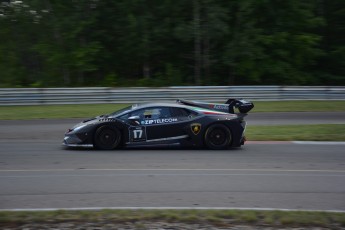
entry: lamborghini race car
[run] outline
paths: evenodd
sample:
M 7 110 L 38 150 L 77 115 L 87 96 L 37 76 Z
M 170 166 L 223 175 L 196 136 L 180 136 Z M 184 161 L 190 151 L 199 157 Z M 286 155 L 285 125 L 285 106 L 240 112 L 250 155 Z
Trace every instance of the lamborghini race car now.
M 226 149 L 230 147 L 238 147 L 244 144 L 245 140 L 244 132 L 246 127 L 246 123 L 244 118 L 250 110 L 254 107 L 253 103 L 245 100 L 230 99 L 224 104 L 219 104 L 179 100 L 174 103 L 156 103 L 136 104 L 107 115 L 103 115 L 88 119 L 83 121 L 67 131 L 62 144 L 68 147 L 93 147 L 97 149 L 107 150 L 116 149 L 124 147 L 165 146 L 170 146 L 177 145 L 187 147 L 206 147 L 210 149 Z

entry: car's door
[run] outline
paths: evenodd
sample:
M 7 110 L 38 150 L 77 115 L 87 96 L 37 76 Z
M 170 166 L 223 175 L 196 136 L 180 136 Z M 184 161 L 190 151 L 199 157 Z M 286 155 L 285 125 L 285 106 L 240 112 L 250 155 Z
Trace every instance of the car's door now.
M 169 140 L 185 138 L 187 137 L 187 133 L 185 128 L 193 117 L 197 115 L 192 112 L 183 108 L 173 107 L 166 107 L 163 106 L 159 107 L 154 107 L 146 108 L 135 111 L 130 114 L 131 117 L 137 117 L 138 119 L 137 125 L 131 128 L 130 133 L 130 139 L 133 141 L 148 141 L 148 142 Z

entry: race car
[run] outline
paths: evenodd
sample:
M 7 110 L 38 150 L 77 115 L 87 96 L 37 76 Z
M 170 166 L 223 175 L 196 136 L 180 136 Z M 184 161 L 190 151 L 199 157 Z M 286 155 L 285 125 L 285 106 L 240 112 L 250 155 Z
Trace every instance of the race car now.
M 63 145 L 69 147 L 92 147 L 102 150 L 109 150 L 127 147 L 162 146 L 176 146 L 216 149 L 226 149 L 230 147 L 240 147 L 246 140 L 244 135 L 246 124 L 244 118 L 247 114 L 255 105 L 247 100 L 230 99 L 224 104 L 210 103 L 180 100 L 170 103 L 153 103 L 135 104 L 110 114 L 99 116 L 89 119 L 83 121 L 67 131 L 63 141 Z

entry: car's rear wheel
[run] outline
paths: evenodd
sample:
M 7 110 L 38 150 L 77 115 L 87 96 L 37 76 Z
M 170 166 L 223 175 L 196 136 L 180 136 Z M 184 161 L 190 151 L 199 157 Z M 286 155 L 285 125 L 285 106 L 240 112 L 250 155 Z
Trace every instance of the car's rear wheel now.
M 121 140 L 121 132 L 115 127 L 114 127 L 106 125 L 98 128 L 95 133 L 94 138 L 94 146 L 96 149 L 107 150 L 111 150 L 116 148 L 119 147 Z
M 228 148 L 230 144 L 232 139 L 231 132 L 227 126 L 220 124 L 214 124 L 209 127 L 206 131 L 205 136 L 205 143 L 208 148 L 213 149 L 224 149 Z

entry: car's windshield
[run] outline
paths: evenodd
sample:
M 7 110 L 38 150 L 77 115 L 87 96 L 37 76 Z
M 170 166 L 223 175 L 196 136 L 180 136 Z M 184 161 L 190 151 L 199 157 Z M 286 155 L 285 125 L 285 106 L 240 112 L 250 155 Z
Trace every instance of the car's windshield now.
M 110 114 L 109 115 L 109 116 L 114 117 L 118 115 L 128 111 L 128 112 L 132 110 L 133 106 L 131 106 L 133 105 L 129 106 L 114 112 Z

